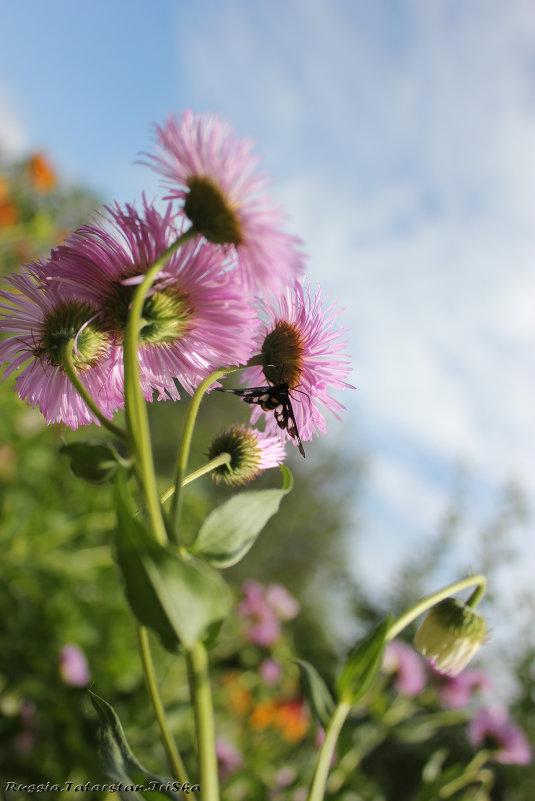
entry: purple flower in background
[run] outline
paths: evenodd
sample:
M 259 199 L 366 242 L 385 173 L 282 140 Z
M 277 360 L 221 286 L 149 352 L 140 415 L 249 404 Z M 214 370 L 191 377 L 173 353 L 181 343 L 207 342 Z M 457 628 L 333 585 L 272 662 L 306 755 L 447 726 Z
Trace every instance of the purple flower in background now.
M 163 175 L 170 190 L 168 198 L 184 202 L 183 210 L 197 231 L 213 243 L 234 249 L 240 271 L 249 290 L 264 290 L 278 293 L 303 270 L 303 259 L 297 250 L 300 240 L 282 231 L 283 215 L 263 193 L 267 183 L 266 176 L 255 172 L 259 159 L 252 155 L 250 142 L 237 138 L 231 127 L 214 114 L 197 115 L 188 110 L 183 112 L 180 123 L 173 117 L 169 118 L 164 127 L 155 126 L 159 144 L 156 155 L 149 156 L 150 162 L 156 171 Z
M 394 640 L 388 644 L 385 650 L 383 660 L 383 669 L 395 674 L 394 685 L 397 691 L 404 695 L 411 697 L 417 696 L 424 688 L 426 684 L 426 675 L 422 661 L 410 646 L 399 640 Z
M 216 740 L 215 747 L 218 764 L 219 779 L 224 780 L 241 768 L 243 764 L 243 756 L 237 747 L 227 740 L 221 738 Z
M 468 735 L 471 744 L 476 748 L 484 748 L 493 752 L 493 758 L 500 763 L 524 765 L 529 764 L 532 760 L 533 756 L 531 748 L 524 733 L 511 719 L 506 709 L 502 707 L 494 707 L 477 711 L 469 724 Z
M 283 585 L 275 583 L 269 585 L 266 590 L 265 597 L 267 602 L 274 610 L 281 621 L 288 621 L 296 617 L 300 610 L 299 602 L 291 595 Z
M 64 348 L 73 340 L 72 361 L 78 378 L 90 393 L 104 416 L 111 418 L 114 412 L 123 405 L 121 386 L 121 368 L 119 351 L 113 345 L 109 332 L 98 321 L 98 309 L 80 289 L 65 294 L 57 284 L 46 281 L 49 263 L 42 261 L 28 266 L 18 274 L 13 274 L 5 280 L 12 291 L 0 291 L 0 330 L 8 335 L 0 345 L 0 361 L 5 365 L 4 377 L 19 369 L 16 381 L 17 394 L 35 408 L 36 404 L 48 423 L 63 422 L 72 429 L 98 421 L 74 388 L 63 368 Z
M 147 400 L 152 400 L 153 389 L 159 393 L 159 400 L 180 398 L 174 378 L 191 394 L 202 380 L 215 368 L 246 362 L 252 353 L 254 337 L 259 324 L 257 313 L 244 295 L 244 287 L 237 274 L 225 269 L 218 249 L 208 243 L 196 240 L 188 242 L 171 255 L 154 284 L 144 304 L 140 330 L 138 358 L 142 390 Z M 99 309 L 108 329 L 114 334 L 116 343 L 121 344 L 135 287 L 155 260 L 175 241 L 180 232 L 168 206 L 163 216 L 144 199 L 142 214 L 131 205 L 106 209 L 109 214 L 79 228 L 64 245 L 55 250 L 50 271 L 54 281 L 59 281 L 64 292 L 84 292 Z
M 280 663 L 276 660 L 271 658 L 267 658 L 260 663 L 259 672 L 262 679 L 266 685 L 271 686 L 278 684 L 282 676 L 283 669 Z
M 265 588 L 257 582 L 251 580 L 245 582 L 243 586 L 244 598 L 238 607 L 238 613 L 245 621 L 244 635 L 251 642 L 268 647 L 272 645 L 279 637 L 281 628 L 279 620 L 275 612 L 265 599 Z
M 279 638 L 281 627 L 281 622 L 295 617 L 299 610 L 299 604 L 287 591 L 282 585 L 272 584 L 266 587 L 254 580 L 247 580 L 243 585 L 244 598 L 238 607 L 238 614 L 245 619 L 245 627 L 244 634 L 249 641 L 269 647 Z
M 91 680 L 91 676 L 86 658 L 81 649 L 77 645 L 68 644 L 62 648 L 60 656 L 59 667 L 61 676 L 65 684 L 78 687 L 87 686 Z
M 443 706 L 452 709 L 461 708 L 467 705 L 471 700 L 475 691 L 485 689 L 489 689 L 493 686 L 490 678 L 481 670 L 468 670 L 454 677 L 450 677 L 437 673 L 437 678 L 439 682 L 438 696 Z
M 328 393 L 330 388 L 338 390 L 352 387 L 345 380 L 351 369 L 347 355 L 342 353 L 345 344 L 339 340 L 344 333 L 343 329 L 333 330 L 339 310 L 333 304 L 324 309 L 320 290 L 314 293 L 297 280 L 291 289 L 287 289 L 273 304 L 261 304 L 267 320 L 267 326 L 257 342 L 262 356 L 262 367 L 253 367 L 244 372 L 244 379 L 250 385 L 262 385 L 267 380 L 275 385 L 283 383 L 289 387 L 296 424 L 301 440 L 310 440 L 317 431 L 326 433 L 326 421 L 318 405 L 325 407 L 337 418 L 344 407 Z M 271 411 L 263 412 L 260 406 L 254 406 L 251 421 L 256 422 L 262 414 L 266 414 L 266 431 L 279 434 L 283 439 L 292 439 L 285 429 L 280 429 Z

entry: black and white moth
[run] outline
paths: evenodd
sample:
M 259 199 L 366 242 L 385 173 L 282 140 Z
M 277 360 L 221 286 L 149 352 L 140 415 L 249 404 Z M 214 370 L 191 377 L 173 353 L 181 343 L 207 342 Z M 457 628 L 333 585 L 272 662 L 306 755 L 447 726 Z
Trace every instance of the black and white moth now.
M 244 389 L 232 389 L 216 388 L 220 391 L 231 393 L 241 397 L 244 402 L 261 406 L 264 411 L 273 411 L 277 424 L 281 429 L 286 430 L 288 434 L 296 443 L 300 453 L 305 459 L 305 451 L 297 427 L 290 397 L 290 389 L 287 383 L 278 383 L 280 384 Z

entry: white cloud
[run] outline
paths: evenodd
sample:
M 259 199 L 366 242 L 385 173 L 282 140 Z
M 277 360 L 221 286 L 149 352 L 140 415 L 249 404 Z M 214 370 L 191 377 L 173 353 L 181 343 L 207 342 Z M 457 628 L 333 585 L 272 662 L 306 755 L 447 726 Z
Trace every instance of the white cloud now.
M 0 84 L 0 153 L 3 157 L 10 158 L 15 158 L 24 154 L 28 147 L 29 138 L 23 124 L 17 111 L 16 105 L 9 96 L 7 90 Z

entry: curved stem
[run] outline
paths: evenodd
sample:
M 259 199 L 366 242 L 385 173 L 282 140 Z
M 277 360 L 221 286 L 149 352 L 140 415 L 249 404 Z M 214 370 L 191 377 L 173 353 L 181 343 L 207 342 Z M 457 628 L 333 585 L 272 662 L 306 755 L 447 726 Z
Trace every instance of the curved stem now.
M 75 340 L 71 338 L 63 347 L 61 363 L 66 374 L 76 390 L 91 411 L 103 426 L 116 436 L 123 439 L 127 438 L 127 432 L 114 424 L 106 417 L 98 407 L 93 398 L 78 376 L 72 357 Z
M 191 228 L 179 237 L 148 269 L 141 284 L 135 290 L 124 336 L 124 372 L 126 417 L 131 447 L 134 455 L 139 478 L 145 497 L 154 535 L 160 543 L 165 543 L 168 538 L 163 518 L 156 481 L 146 404 L 140 388 L 138 358 L 138 342 L 144 304 L 148 293 L 159 272 L 173 253 L 197 233 Z
M 212 698 L 208 670 L 208 661 L 206 649 L 202 643 L 197 642 L 188 653 L 189 673 L 192 686 L 196 725 L 198 758 L 200 767 L 200 783 L 202 790 L 203 801 L 219 801 L 219 794 L 217 760 L 215 749 L 215 730 L 213 716 Z
M 232 457 L 229 453 L 223 452 L 209 462 L 205 465 L 187 475 L 181 482 L 181 487 L 183 487 L 215 469 L 220 466 L 230 463 Z M 160 501 L 163 505 L 168 499 L 172 497 L 175 492 L 175 485 L 170 485 L 160 496 Z
M 174 533 L 174 538 L 178 539 L 178 525 L 181 508 L 181 495 L 180 490 L 187 467 L 193 432 L 199 408 L 204 394 L 211 385 L 219 378 L 229 373 L 243 368 L 232 366 L 224 368 L 219 368 L 208 375 L 198 386 L 191 399 L 185 421 L 181 441 L 178 452 L 175 473 L 174 491 L 171 509 L 171 529 Z
M 175 779 L 182 783 L 189 782 L 186 770 L 173 738 L 169 731 L 164 709 L 158 690 L 151 654 L 147 630 L 138 624 L 137 629 L 138 645 L 147 686 L 151 700 L 157 719 L 166 753 Z
M 325 738 L 319 751 L 311 786 L 307 797 L 307 801 L 321 801 L 324 797 L 326 784 L 334 752 L 339 734 L 352 705 L 342 700 L 336 708 L 325 733 Z
M 392 623 L 386 634 L 385 641 L 388 642 L 394 639 L 399 633 L 424 612 L 455 593 L 472 586 L 476 585 L 478 589 L 473 593 L 470 599 L 472 601 L 471 606 L 475 607 L 476 604 L 473 599 L 477 592 L 476 602 L 480 600 L 487 586 L 487 580 L 485 576 L 480 574 L 468 577 L 464 579 L 451 584 L 427 597 L 423 599 Z

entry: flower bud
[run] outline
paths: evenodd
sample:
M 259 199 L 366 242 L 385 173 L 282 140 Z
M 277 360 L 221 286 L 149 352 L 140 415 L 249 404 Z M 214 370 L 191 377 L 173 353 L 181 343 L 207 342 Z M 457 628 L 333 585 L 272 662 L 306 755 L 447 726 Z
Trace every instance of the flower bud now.
M 284 447 L 279 438 L 243 425 L 234 425 L 222 431 L 213 438 L 208 454 L 210 461 L 223 453 L 229 453 L 231 458 L 229 462 L 214 469 L 212 473 L 213 480 L 217 483 L 222 482 L 231 487 L 239 486 L 257 477 L 263 470 L 278 466 L 283 463 L 285 456 Z
M 473 608 L 454 598 L 447 598 L 433 607 L 424 620 L 414 638 L 414 644 L 417 650 L 430 661 L 431 665 L 439 672 L 451 676 L 456 676 L 465 668 L 486 638 L 487 630 L 485 619 Z

